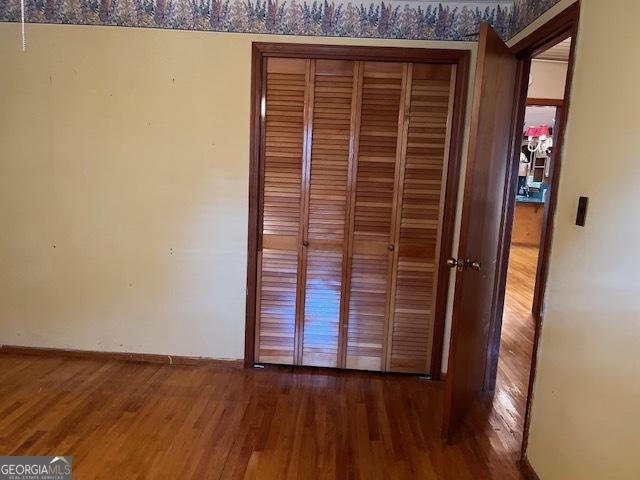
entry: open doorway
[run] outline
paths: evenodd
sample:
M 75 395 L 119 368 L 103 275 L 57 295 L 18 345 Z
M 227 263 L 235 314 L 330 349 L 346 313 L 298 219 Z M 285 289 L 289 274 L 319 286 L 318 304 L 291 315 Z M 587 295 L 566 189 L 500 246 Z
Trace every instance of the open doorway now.
M 510 241 L 505 242 L 507 251 L 498 255 L 505 258 L 503 276 L 503 301 L 497 299 L 495 324 L 491 327 L 484 382 L 484 391 L 496 391 L 495 398 L 502 402 L 512 420 L 511 431 L 520 436 L 524 429 L 532 367 L 532 358 L 541 317 L 553 219 L 554 203 L 557 192 L 560 163 L 558 146 L 562 139 L 566 88 L 568 79 L 572 36 L 567 36 L 549 44 L 523 60 L 530 61 L 528 79 L 525 85 L 522 119 L 515 129 L 514 165 L 508 190 L 512 209 L 506 209 L 505 223 L 510 226 Z
M 560 116 L 563 103 L 562 99 L 528 97 L 526 109 L 519 155 L 518 176 L 515 188 L 516 203 L 515 203 L 507 279 L 503 333 L 512 325 L 506 313 L 517 312 L 519 317 L 531 314 L 535 317 L 541 313 L 542 299 L 537 284 L 540 280 L 538 272 L 540 255 L 543 240 L 546 236 L 545 214 L 548 210 L 549 201 L 552 188 L 552 169 L 554 158 L 554 141 L 557 129 L 560 125 Z M 566 75 L 566 62 L 558 62 L 552 65 L 555 77 L 546 80 L 556 81 L 564 86 Z M 540 60 L 534 59 L 532 63 L 532 77 L 541 73 L 549 75 L 545 70 L 538 67 Z
M 500 349 L 495 381 L 496 390 L 505 398 L 509 398 L 512 410 L 513 430 L 526 437 L 528 404 L 532 380 L 533 357 L 541 319 L 553 216 L 553 200 L 557 193 L 559 168 L 557 164 L 558 140 L 562 135 L 565 102 L 564 98 L 569 66 L 572 38 L 568 37 L 532 57 L 524 118 L 521 128 L 518 172 L 512 188 L 515 198 L 500 341 Z

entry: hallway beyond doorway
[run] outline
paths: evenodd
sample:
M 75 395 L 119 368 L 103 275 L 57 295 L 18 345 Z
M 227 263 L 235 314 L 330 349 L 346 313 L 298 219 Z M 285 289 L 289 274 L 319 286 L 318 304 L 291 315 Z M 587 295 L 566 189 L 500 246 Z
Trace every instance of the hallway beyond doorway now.
M 509 425 L 512 432 L 517 433 L 517 437 L 521 438 L 523 428 L 534 335 L 535 322 L 531 312 L 538 254 L 538 247 L 533 247 L 512 245 L 509 262 L 499 359 L 496 394 L 496 399 L 502 403 L 505 410 L 505 422 Z

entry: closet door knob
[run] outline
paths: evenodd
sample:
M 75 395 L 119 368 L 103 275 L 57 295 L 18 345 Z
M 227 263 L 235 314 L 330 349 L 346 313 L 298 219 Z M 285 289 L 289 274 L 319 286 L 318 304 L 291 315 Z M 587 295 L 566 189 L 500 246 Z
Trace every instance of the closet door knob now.
M 452 257 L 447 259 L 447 266 L 451 268 L 455 268 L 460 272 L 464 271 L 467 265 L 466 261 L 462 259 L 457 259 Z
M 388 244 L 388 250 L 392 252 L 395 250 L 395 246 L 394 244 L 390 244 L 389 246 Z
M 304 247 L 308 247 L 309 243 L 307 240 L 303 240 L 302 244 Z

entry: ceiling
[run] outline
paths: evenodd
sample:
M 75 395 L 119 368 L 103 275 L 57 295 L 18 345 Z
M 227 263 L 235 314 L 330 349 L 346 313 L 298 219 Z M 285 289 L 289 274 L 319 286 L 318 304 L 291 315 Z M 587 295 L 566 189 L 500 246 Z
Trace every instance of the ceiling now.
M 566 62 L 569 60 L 569 56 L 571 43 L 571 38 L 568 38 L 545 51 L 535 57 L 535 59 L 543 60 L 562 61 Z
M 546 125 L 554 128 L 556 112 L 556 107 L 549 107 L 527 106 L 525 116 L 525 123 L 524 127 L 525 129 L 530 126 Z

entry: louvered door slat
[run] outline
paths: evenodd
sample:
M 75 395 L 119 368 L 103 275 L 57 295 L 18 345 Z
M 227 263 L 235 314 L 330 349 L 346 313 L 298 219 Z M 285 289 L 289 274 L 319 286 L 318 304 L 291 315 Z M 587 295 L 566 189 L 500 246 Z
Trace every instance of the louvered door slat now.
M 403 64 L 393 63 L 365 62 L 363 76 L 354 215 L 353 220 L 353 248 L 349 296 L 346 359 L 346 367 L 355 369 L 380 370 L 384 367 L 385 325 L 387 315 L 387 299 L 390 253 L 388 248 L 391 240 L 397 156 L 398 128 L 402 91 Z
M 451 97 L 452 71 L 449 65 L 414 65 L 411 90 L 409 124 L 402 190 L 392 330 L 392 343 L 390 365 L 391 371 L 422 373 L 430 373 L 431 353 L 433 341 L 434 305 L 436 291 L 437 265 L 446 173 L 450 105 Z
M 349 157 L 349 145 L 351 130 L 351 110 L 354 61 L 316 60 L 315 65 L 312 146 L 309 190 L 308 239 L 302 364 L 307 365 L 335 367 L 339 365 L 338 352 L 340 321 L 340 310 L 344 256 Z
M 262 231 L 262 250 L 259 260 L 259 278 L 257 356 L 259 362 L 290 364 L 294 363 L 296 305 L 298 270 L 298 238 L 301 219 L 301 188 L 303 157 L 306 60 L 273 58 L 267 60 L 265 117 Z

